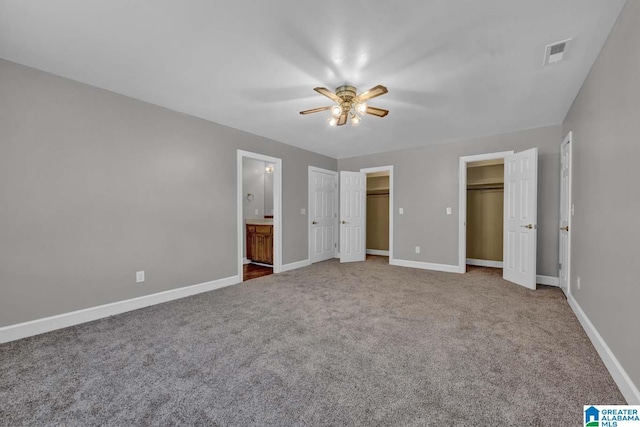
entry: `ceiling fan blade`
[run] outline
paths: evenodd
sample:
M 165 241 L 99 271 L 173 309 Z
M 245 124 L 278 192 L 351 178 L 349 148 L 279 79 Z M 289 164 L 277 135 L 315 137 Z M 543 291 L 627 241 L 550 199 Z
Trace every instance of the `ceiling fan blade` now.
M 331 99 L 339 104 L 343 102 L 342 98 L 341 98 L 334 93 L 323 87 L 317 87 L 313 89 L 319 93 Z
M 384 117 L 390 112 L 387 110 L 374 107 L 367 107 L 365 112 L 368 114 L 380 117 Z
M 359 102 L 364 102 L 368 100 L 384 94 L 388 93 L 388 91 L 386 87 L 381 85 L 378 85 L 362 93 L 355 98 Z
M 312 113 L 320 112 L 328 110 L 332 108 L 331 106 L 328 106 L 326 107 L 317 108 L 303 111 L 300 112 L 301 115 L 311 114 Z
M 337 125 L 340 126 L 346 124 L 348 115 L 348 111 L 344 111 L 339 117 L 338 120 Z

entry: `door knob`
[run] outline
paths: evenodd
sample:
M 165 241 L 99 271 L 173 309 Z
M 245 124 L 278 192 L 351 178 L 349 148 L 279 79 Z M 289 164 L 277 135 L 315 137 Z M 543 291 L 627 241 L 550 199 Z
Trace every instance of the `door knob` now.
M 347 224 L 347 222 L 343 220 L 340 222 L 343 224 Z
M 560 230 L 568 232 L 569 230 L 569 226 L 564 226 L 566 227 L 561 227 Z
M 522 228 L 532 229 L 535 227 L 531 224 L 526 224 L 528 225 L 521 225 Z
M 313 226 L 314 225 L 319 224 L 315 221 L 312 221 Z

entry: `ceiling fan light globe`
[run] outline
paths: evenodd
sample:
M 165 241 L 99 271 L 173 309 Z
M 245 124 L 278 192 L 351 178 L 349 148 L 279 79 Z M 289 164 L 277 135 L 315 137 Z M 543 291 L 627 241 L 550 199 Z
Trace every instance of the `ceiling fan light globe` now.
M 355 116 L 351 118 L 351 122 L 352 126 L 358 126 L 360 124 L 361 118 L 357 116 Z
M 333 117 L 329 119 L 328 118 L 328 122 L 330 126 L 335 127 L 337 124 L 337 118 Z
M 366 112 L 367 106 L 365 103 L 358 103 L 356 107 L 356 111 L 361 114 L 363 114 Z
M 331 110 L 332 114 L 334 117 L 338 117 L 342 114 L 342 110 L 341 106 L 337 105 L 335 106 L 333 106 Z

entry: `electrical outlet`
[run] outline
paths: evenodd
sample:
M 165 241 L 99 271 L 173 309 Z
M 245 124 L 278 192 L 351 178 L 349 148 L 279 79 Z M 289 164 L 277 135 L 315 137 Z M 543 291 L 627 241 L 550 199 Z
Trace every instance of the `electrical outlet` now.
M 259 215 L 259 209 L 255 209 L 254 213 L 255 213 L 256 216 Z
M 145 281 L 145 272 L 143 271 L 137 271 L 136 274 L 136 283 L 140 283 Z
M 300 213 L 302 215 L 306 215 L 306 210 L 305 208 L 301 208 Z
M 419 254 L 421 250 L 420 246 L 416 246 L 415 249 L 415 253 L 418 254 Z
M 404 212 L 404 209 L 403 208 L 399 208 L 399 213 L 401 216 Z
M 580 290 L 581 288 L 581 279 L 578 275 L 577 280 L 577 289 Z

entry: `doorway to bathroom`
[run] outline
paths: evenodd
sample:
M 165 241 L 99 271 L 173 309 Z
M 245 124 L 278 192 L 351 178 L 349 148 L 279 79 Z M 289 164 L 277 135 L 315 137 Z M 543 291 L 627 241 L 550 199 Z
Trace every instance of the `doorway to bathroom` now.
M 282 251 L 281 219 L 282 193 L 281 159 L 254 153 L 238 150 L 238 249 L 238 274 L 245 280 L 280 272 Z

